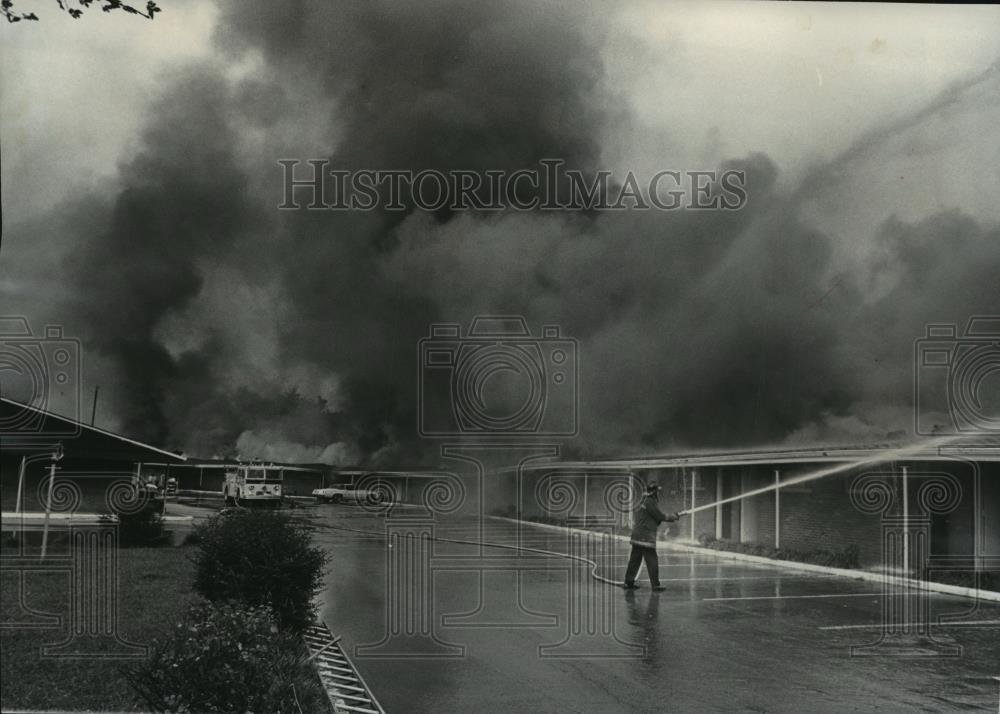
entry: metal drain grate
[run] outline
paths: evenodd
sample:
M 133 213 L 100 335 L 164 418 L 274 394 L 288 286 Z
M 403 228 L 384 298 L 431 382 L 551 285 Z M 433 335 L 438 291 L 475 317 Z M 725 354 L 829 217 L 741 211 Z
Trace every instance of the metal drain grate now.
M 375 698 L 368 686 L 339 644 L 339 637 L 335 637 L 324 623 L 310 626 L 305 633 L 304 638 L 316 665 L 322 682 L 337 714 L 349 712 L 359 712 L 363 714 L 385 714 L 385 711 Z

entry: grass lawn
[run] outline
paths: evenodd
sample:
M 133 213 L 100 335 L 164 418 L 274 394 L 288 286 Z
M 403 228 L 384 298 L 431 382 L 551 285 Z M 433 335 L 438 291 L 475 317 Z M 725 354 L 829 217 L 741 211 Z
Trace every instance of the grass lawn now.
M 25 621 L 26 616 L 19 604 L 19 574 L 4 569 L 0 583 L 0 616 L 4 625 L 0 632 L 0 709 L 45 709 L 142 711 L 143 707 L 133 694 L 122 674 L 122 668 L 130 666 L 131 661 L 92 656 L 81 658 L 42 656 L 41 647 L 56 644 L 67 638 L 69 623 L 69 575 L 65 572 L 31 572 L 23 576 L 24 603 L 34 610 L 62 615 L 62 627 L 9 629 L 9 623 Z M 193 549 L 186 547 L 122 549 L 118 550 L 118 633 L 127 642 L 148 645 L 180 619 L 195 596 L 192 590 L 193 564 L 188 560 Z

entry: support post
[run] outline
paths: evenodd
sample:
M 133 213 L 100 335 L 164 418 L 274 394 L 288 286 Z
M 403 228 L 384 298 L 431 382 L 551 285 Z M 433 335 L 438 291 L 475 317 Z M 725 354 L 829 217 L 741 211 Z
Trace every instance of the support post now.
M 739 543 L 747 542 L 747 535 L 748 531 L 747 526 L 747 498 L 740 498 L 738 502 L 739 504 Z M 746 485 L 746 474 L 745 470 L 741 470 L 740 477 L 740 495 L 744 494 L 747 490 Z
M 774 472 L 775 478 L 775 495 L 774 528 L 774 544 L 775 550 L 780 550 L 780 471 L 776 468 Z
M 15 513 L 22 513 L 22 502 L 23 486 L 26 470 L 26 456 L 22 456 L 20 464 L 18 482 L 15 505 Z
M 904 573 L 908 578 L 910 574 L 910 547 L 909 524 L 908 472 L 908 467 L 902 466 L 902 508 L 903 540 L 902 544 Z
M 51 509 L 55 478 L 56 468 L 56 455 L 54 452 L 50 466 L 50 474 L 48 488 L 48 493 L 45 508 L 45 514 L 41 547 L 40 559 L 44 560 L 47 553 L 47 545 L 50 521 Z
M 716 486 L 716 506 L 715 510 L 716 524 L 716 531 L 715 538 L 720 541 L 723 537 L 723 525 L 722 521 L 723 515 L 723 507 L 721 502 L 723 498 L 723 484 L 722 467 L 717 467 Z
M 634 513 L 636 506 L 634 497 L 637 478 L 633 472 L 629 471 L 626 476 L 628 484 L 629 504 L 627 519 L 627 526 L 631 529 L 634 525 Z
M 696 515 L 694 511 L 695 507 L 695 492 L 697 481 L 697 470 L 691 470 L 691 507 L 690 536 L 692 541 L 696 541 L 695 528 L 695 523 Z

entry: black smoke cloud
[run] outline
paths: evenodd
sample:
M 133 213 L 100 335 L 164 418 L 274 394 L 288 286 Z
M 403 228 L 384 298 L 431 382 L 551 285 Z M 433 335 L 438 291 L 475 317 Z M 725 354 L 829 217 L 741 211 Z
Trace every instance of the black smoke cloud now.
M 107 206 L 105 224 L 96 226 L 95 233 L 80 236 L 66 266 L 79 298 L 74 307 L 86 328 L 84 336 L 89 346 L 114 357 L 119 370 L 114 393 L 125 431 L 165 444 L 171 432 L 163 412 L 169 383 L 179 375 L 176 362 L 154 335 L 164 316 L 183 307 L 198 294 L 203 283 L 197 262 L 204 257 L 224 255 L 252 219 L 254 207 L 241 200 L 245 181 L 234 164 L 232 132 L 225 119 L 225 93 L 219 81 L 208 76 L 192 74 L 175 80 L 174 90 L 151 110 L 154 119 L 143 133 L 140 152 L 120 168 L 122 188 Z
M 334 5 L 309 4 L 291 12 L 263 2 L 233 4 L 222 22 L 221 44 L 240 50 L 261 49 L 279 76 L 315 75 L 319 86 L 336 106 L 328 120 L 337 127 L 340 148 L 329 158 L 337 168 L 508 170 L 534 165 L 545 157 L 560 157 L 572 168 L 591 169 L 599 159 L 596 138 L 608 111 L 600 87 L 599 37 L 584 12 L 527 3 L 485 4 L 461 9 L 455 2 L 405 7 L 395 3 Z M 440 304 L 429 295 L 441 275 L 428 276 L 429 284 L 385 271 L 399 250 L 398 228 L 405 215 L 374 212 L 362 214 L 290 214 L 284 219 L 290 250 L 281 268 L 295 318 L 282 334 L 282 344 L 294 354 L 343 375 L 349 412 L 360 430 L 358 447 L 366 454 L 397 446 L 415 433 L 416 345 L 434 320 L 451 318 L 449 306 Z M 435 216 L 434 225 L 443 225 L 451 217 Z
M 830 239 L 800 223 L 792 207 L 774 190 L 775 168 L 768 158 L 759 154 L 741 162 L 755 193 L 744 213 L 608 213 L 593 220 L 572 216 L 506 216 L 485 220 L 465 215 L 442 227 L 417 214 L 400 230 L 404 243 L 390 263 L 399 280 L 410 278 L 428 286 L 436 304 L 460 323 L 493 311 L 525 314 L 534 325 L 555 322 L 580 340 L 582 448 L 606 452 L 674 446 L 739 446 L 777 441 L 821 413 L 843 413 L 852 403 L 852 384 L 839 355 L 840 315 L 859 300 L 850 275 L 830 274 Z
M 276 148 L 289 145 L 283 133 L 306 108 L 330 141 L 302 158 L 325 154 L 337 168 L 472 170 L 528 168 L 551 156 L 585 172 L 601 167 L 601 138 L 630 117 L 602 74 L 602 23 L 582 6 L 520 2 L 463 7 L 456 3 L 279 3 L 242 1 L 224 4 L 216 43 L 233 58 L 262 57 L 258 76 L 235 86 L 212 64 L 173 80 L 151 119 L 140 152 L 122 167 L 122 188 L 107 205 L 107 227 L 82 235 L 72 265 L 89 343 L 118 364 L 116 401 L 126 432 L 205 455 L 233 452 L 239 444 L 271 442 L 309 447 L 349 444 L 343 453 L 373 463 L 409 464 L 435 459 L 434 450 L 417 438 L 417 343 L 435 320 L 465 323 L 477 314 L 523 314 L 534 329 L 552 322 L 580 341 L 581 434 L 569 450 L 592 455 L 668 448 L 735 447 L 795 440 L 881 440 L 900 420 L 881 418 L 887 406 L 909 415 L 912 342 L 926 322 L 996 309 L 1000 252 L 996 229 L 951 212 L 912 226 L 889 217 L 878 238 L 882 258 L 865 274 L 836 260 L 831 237 L 801 219 L 802 206 L 853 160 L 853 153 L 815 171 L 794 191 L 779 190 L 774 162 L 759 153 L 731 163 L 748 174 L 749 204 L 743 211 L 472 214 L 279 212 L 272 209 L 281 193 Z M 242 327 L 259 304 L 207 297 L 220 266 L 250 285 L 268 285 L 281 309 L 270 334 Z M 276 367 L 334 381 L 337 394 L 321 396 L 308 379 L 250 379 L 247 353 L 274 354 Z M 180 350 L 164 334 L 170 326 L 198 337 Z M 249 133 L 265 134 L 252 159 L 244 151 Z

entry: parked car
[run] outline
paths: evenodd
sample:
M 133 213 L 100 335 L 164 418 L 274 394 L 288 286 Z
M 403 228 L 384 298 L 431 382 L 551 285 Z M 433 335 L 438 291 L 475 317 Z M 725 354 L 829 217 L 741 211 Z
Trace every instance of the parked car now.
M 354 484 L 336 484 L 328 487 L 313 490 L 312 495 L 318 500 L 325 503 L 337 503 L 348 502 L 359 503 L 363 501 L 382 503 L 387 495 L 379 489 L 360 488 Z

